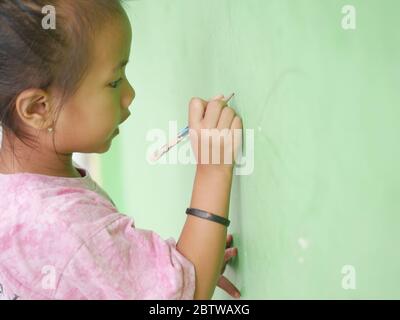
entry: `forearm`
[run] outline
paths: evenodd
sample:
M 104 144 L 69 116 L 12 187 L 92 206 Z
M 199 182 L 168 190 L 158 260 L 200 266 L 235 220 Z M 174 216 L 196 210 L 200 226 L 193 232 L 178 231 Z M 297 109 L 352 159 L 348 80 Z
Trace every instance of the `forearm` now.
M 177 245 L 177 249 L 194 264 L 196 273 L 196 286 L 194 299 L 208 299 L 212 298 L 223 265 L 223 261 L 226 242 L 227 228 L 221 224 L 190 215 L 187 215 L 186 221 Z M 232 180 L 232 170 L 209 170 L 199 167 L 196 172 L 191 202 L 191 207 L 200 209 L 228 218 L 229 212 L 229 203 Z

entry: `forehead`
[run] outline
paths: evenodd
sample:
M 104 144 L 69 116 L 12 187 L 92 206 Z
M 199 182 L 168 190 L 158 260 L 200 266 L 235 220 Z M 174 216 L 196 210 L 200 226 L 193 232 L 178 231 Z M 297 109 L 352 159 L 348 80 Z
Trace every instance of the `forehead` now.
M 94 49 L 93 56 L 94 60 L 92 62 L 94 67 L 98 68 L 107 69 L 107 72 L 112 72 L 115 67 L 124 59 L 129 59 L 132 37 L 132 32 L 131 25 L 127 16 L 120 16 L 104 24 L 103 28 L 97 32 L 94 38 L 93 51 Z

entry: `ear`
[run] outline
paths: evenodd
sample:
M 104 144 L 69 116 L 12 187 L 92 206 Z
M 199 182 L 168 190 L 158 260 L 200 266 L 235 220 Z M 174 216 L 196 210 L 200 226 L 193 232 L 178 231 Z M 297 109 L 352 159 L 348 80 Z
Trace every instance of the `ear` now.
M 47 127 L 52 124 L 51 120 L 52 110 L 50 100 L 50 95 L 45 91 L 41 89 L 32 88 L 34 89 L 28 89 L 24 91 L 19 94 L 16 100 L 16 110 L 20 118 L 26 125 L 35 129 L 42 129 Z

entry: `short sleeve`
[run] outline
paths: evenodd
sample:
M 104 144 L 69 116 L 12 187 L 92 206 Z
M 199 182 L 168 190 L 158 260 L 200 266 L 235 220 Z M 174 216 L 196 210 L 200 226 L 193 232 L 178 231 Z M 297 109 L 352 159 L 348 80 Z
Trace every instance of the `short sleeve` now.
M 115 300 L 119 299 L 134 300 L 160 299 L 173 300 L 179 299 L 190 300 L 194 298 L 195 282 L 195 266 L 176 249 L 176 241 L 172 238 L 164 240 L 153 231 L 135 228 L 132 220 L 124 216 L 101 230 L 84 243 L 69 262 L 60 278 L 54 299 L 106 299 Z

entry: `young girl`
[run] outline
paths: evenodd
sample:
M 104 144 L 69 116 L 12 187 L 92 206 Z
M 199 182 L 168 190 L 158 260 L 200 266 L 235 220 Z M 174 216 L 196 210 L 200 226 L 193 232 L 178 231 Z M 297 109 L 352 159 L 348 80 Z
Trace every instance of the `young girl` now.
M 152 231 L 137 229 L 132 219 L 118 212 L 112 200 L 91 178 L 86 170 L 72 162 L 72 153 L 103 153 L 108 150 L 113 139 L 119 132 L 118 126 L 128 118 L 135 93 L 125 75 L 125 68 L 130 55 L 132 33 L 128 17 L 118 0 L 0 0 L 0 123 L 3 131 L 0 153 L 0 299 L 210 299 L 217 285 L 233 296 L 238 297 L 238 289 L 222 275 L 227 261 L 238 252 L 231 247 L 232 237 L 227 235 L 228 210 L 233 168 L 233 164 L 206 164 L 198 161 L 190 208 L 178 243 L 172 238 L 165 241 Z M 189 112 L 192 146 L 199 146 L 203 141 L 195 134 L 203 129 L 232 130 L 242 128 L 241 120 L 225 103 L 222 96 L 217 96 L 210 101 L 194 98 L 190 101 Z M 56 14 L 56 29 L 43 28 L 43 8 L 48 5 L 53 6 Z M 211 143 L 208 151 L 221 151 L 228 145 Z M 194 148 L 198 160 L 200 153 Z

